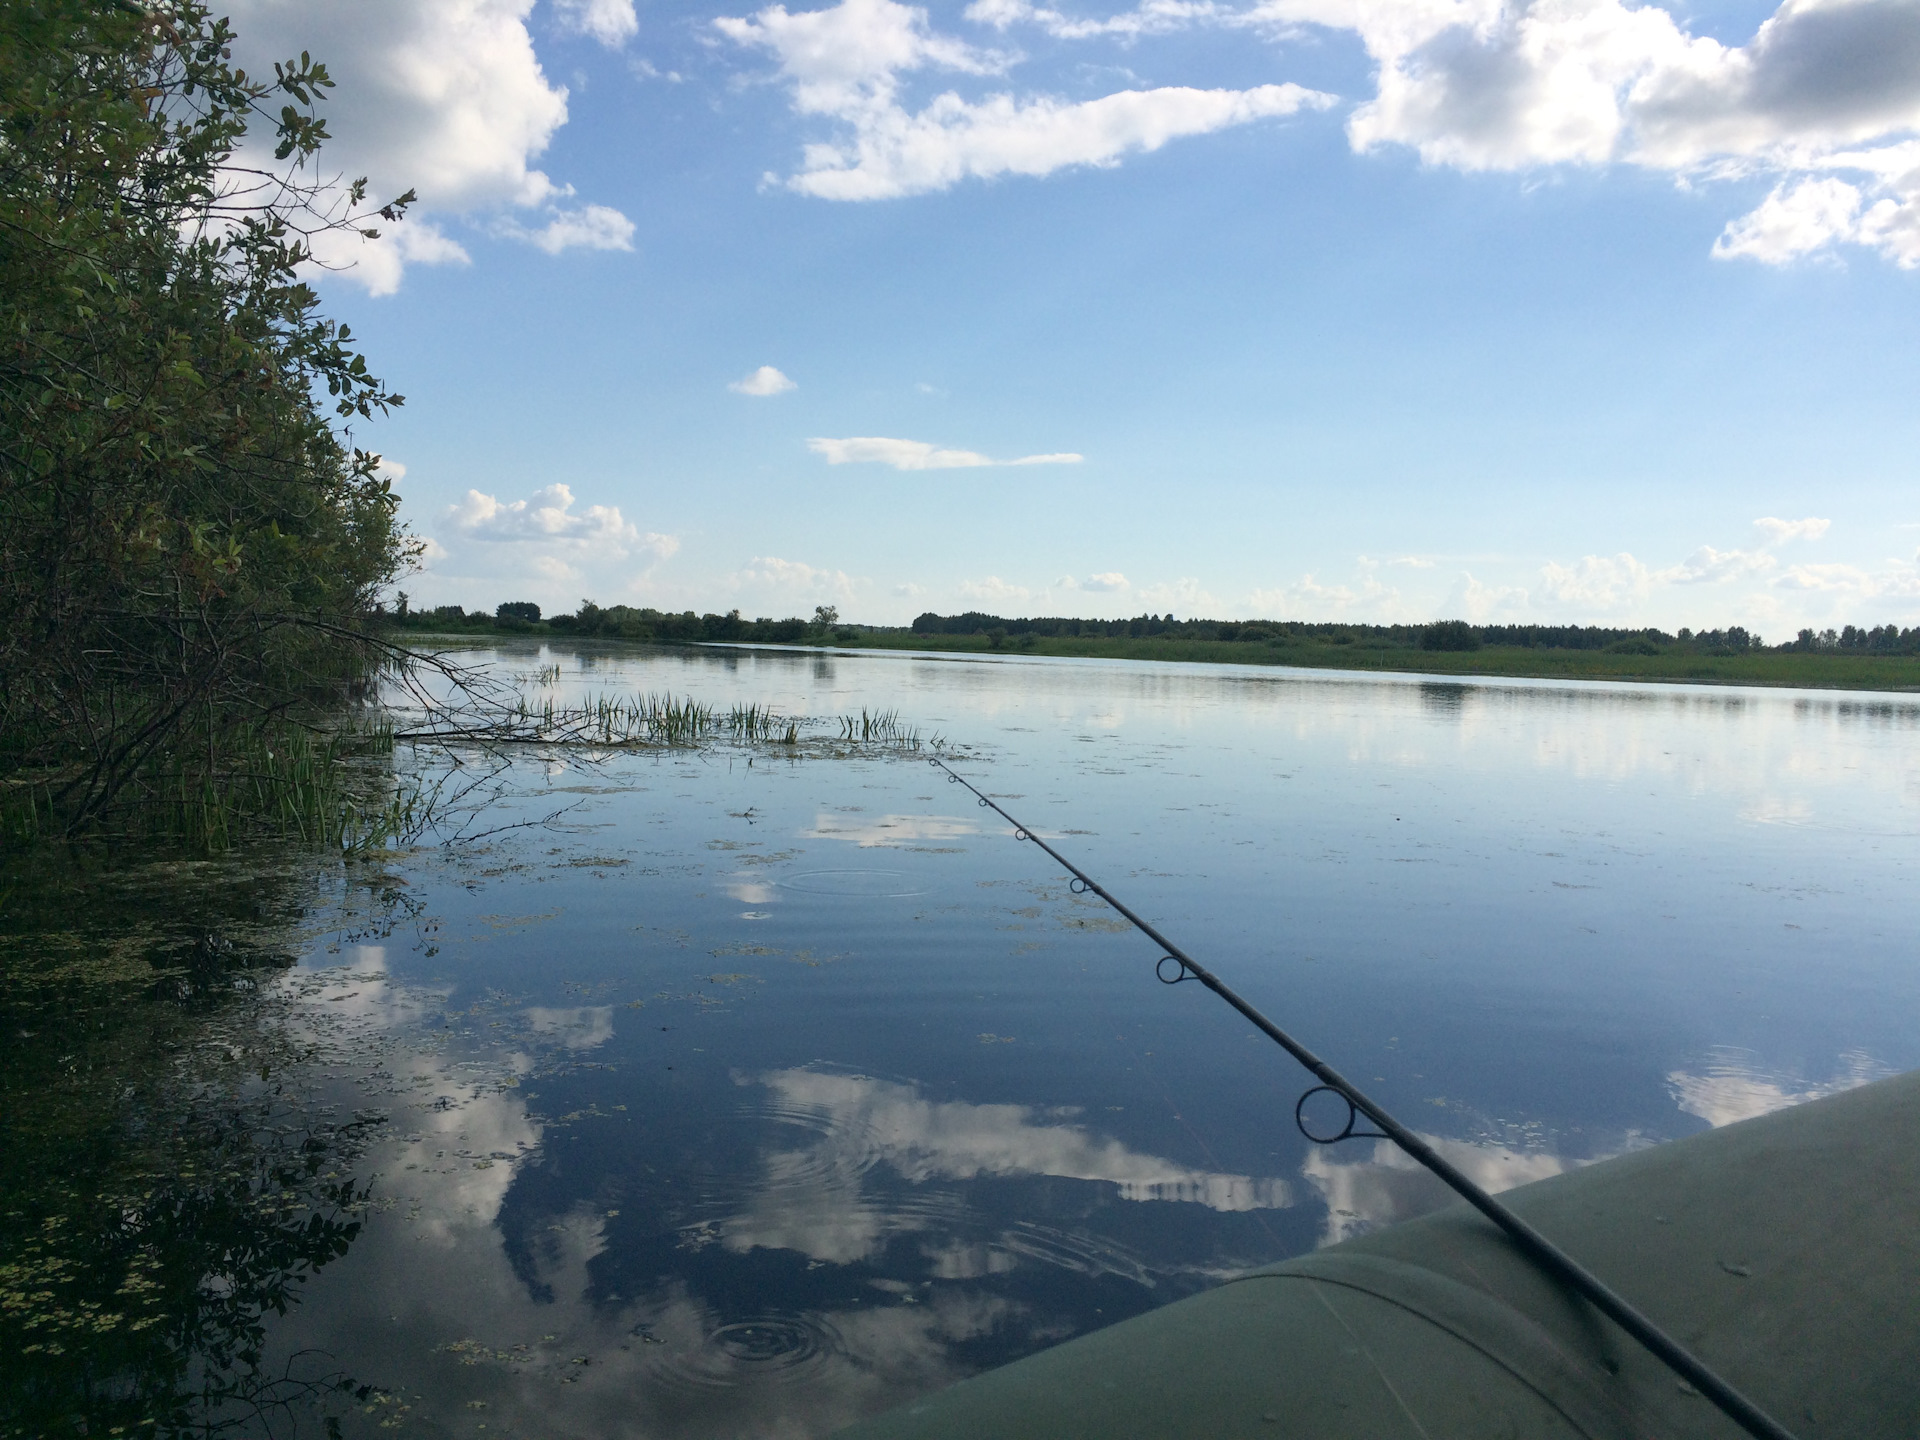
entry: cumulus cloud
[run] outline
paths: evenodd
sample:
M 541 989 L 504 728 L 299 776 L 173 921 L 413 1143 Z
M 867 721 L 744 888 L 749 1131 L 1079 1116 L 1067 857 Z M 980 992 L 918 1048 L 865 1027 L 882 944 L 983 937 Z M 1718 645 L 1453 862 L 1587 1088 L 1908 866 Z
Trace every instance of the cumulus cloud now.
M 1776 265 L 1827 247 L 1838 237 L 1850 235 L 1857 229 L 1856 219 L 1862 202 L 1859 189 L 1841 180 L 1829 178 L 1777 185 L 1757 209 L 1729 223 L 1712 248 L 1714 257 L 1722 259 L 1745 257 Z
M 1798 520 L 1788 520 L 1772 517 L 1764 517 L 1754 520 L 1754 525 L 1766 538 L 1768 544 L 1778 544 L 1794 539 L 1817 539 L 1824 535 L 1831 526 L 1830 519 L 1808 517 Z
M 728 388 L 736 393 L 757 397 L 768 397 L 796 389 L 796 383 L 778 369 L 770 365 L 762 365 L 740 380 L 730 383 Z
M 587 35 L 607 48 L 618 49 L 637 34 L 638 23 L 633 0 L 554 0 L 555 10 L 563 28 L 574 33 Z
M 1116 592 L 1129 588 L 1126 576 L 1119 572 L 1099 572 L 1089 576 L 1079 584 L 1079 588 L 1095 592 Z
M 1837 603 L 1831 608 L 1843 610 L 1842 618 L 1850 618 L 1845 609 L 1872 600 L 1901 602 L 1902 610 L 1911 613 L 1913 602 L 1920 599 L 1920 566 L 1908 561 L 1890 560 L 1876 570 L 1850 564 L 1801 564 L 1788 567 L 1772 583 L 1774 588 L 1808 597 L 1822 594 Z
M 1696 180 L 1773 174 L 1779 183 L 1756 210 L 1728 224 L 1712 253 L 1778 264 L 1844 241 L 1874 248 L 1903 266 L 1920 265 L 1920 154 L 1911 137 L 1920 124 L 1920 34 L 1911 0 L 1786 0 L 1743 47 L 1692 34 L 1666 8 L 1598 0 L 1262 0 L 1246 17 L 1272 25 L 1315 25 L 1356 32 L 1378 67 L 1377 90 L 1349 117 L 1349 138 L 1357 150 L 1404 144 L 1432 163 L 1479 170 L 1625 162 Z
M 1029 0 L 977 0 L 965 10 L 966 19 L 1004 31 L 1016 24 L 1032 24 L 1058 39 L 1084 39 L 1111 35 L 1128 39 L 1176 31 L 1201 22 L 1229 20 L 1234 13 L 1230 8 L 1203 0 L 1149 0 L 1130 11 L 1100 19 L 1073 17 L 1052 9 L 1034 6 Z
M 1322 583 L 1312 571 L 1289 584 L 1250 591 L 1241 604 L 1242 611 L 1260 618 L 1304 617 L 1317 618 L 1356 618 L 1363 614 L 1379 615 L 1394 610 L 1400 599 L 1398 590 L 1383 585 L 1374 572 L 1378 565 L 1361 557 L 1359 586 Z
M 1920 266 L 1920 38 L 1912 0 L 1785 0 L 1743 46 L 1695 34 L 1670 9 L 1618 0 L 1257 0 L 1245 7 L 1204 0 L 1150 0 L 1111 18 L 1085 20 L 1024 0 L 975 0 L 966 16 L 1003 33 L 1028 25 L 1062 41 L 1112 36 L 1129 40 L 1198 25 L 1252 27 L 1289 37 L 1306 25 L 1357 35 L 1376 66 L 1375 91 L 1351 112 L 1346 129 L 1355 150 L 1405 145 L 1430 163 L 1478 171 L 1625 163 L 1669 173 L 1683 182 L 1770 176 L 1776 184 L 1753 211 L 1729 222 L 1711 250 L 1716 257 L 1780 264 L 1842 244 L 1863 245 L 1906 267 Z
M 618 210 L 598 204 L 589 204 L 573 211 L 550 206 L 548 214 L 552 217 L 545 226 L 530 228 L 510 217 L 496 226 L 498 233 L 529 243 L 551 255 L 573 248 L 631 251 L 635 225 Z
M 807 441 L 808 447 L 834 465 L 853 463 L 881 463 L 903 471 L 1050 464 L 1080 464 L 1084 457 L 1074 453 L 1056 453 L 1033 455 L 1005 461 L 997 461 L 976 452 L 938 447 L 928 442 L 886 437 L 854 437 L 840 438 L 814 437 Z
M 1480 624 L 1499 617 L 1516 617 L 1526 612 L 1531 600 L 1529 590 L 1519 586 L 1504 586 L 1483 582 L 1470 572 L 1462 572 L 1459 580 L 1451 590 L 1445 608 L 1445 612 Z
M 677 537 L 642 531 L 624 519 L 617 506 L 593 505 L 575 511 L 575 499 L 568 485 L 558 482 L 533 493 L 528 499 L 502 502 L 494 496 L 470 489 L 463 500 L 446 511 L 447 522 L 464 534 L 480 540 L 500 542 L 535 541 L 605 549 L 623 555 L 633 550 L 644 550 L 663 560 L 679 549 Z
M 1701 546 L 1680 564 L 1658 573 L 1656 578 L 1673 583 L 1688 584 L 1731 581 L 1767 571 L 1775 567 L 1777 562 L 1772 555 L 1762 552 L 1740 550 L 1720 551 L 1711 546 Z
M 1217 611 L 1221 603 L 1193 577 L 1183 577 L 1178 579 L 1142 587 L 1135 591 L 1136 598 L 1148 605 L 1153 612 L 1179 610 L 1190 616 Z
M 1330 105 L 1334 98 L 1292 84 L 1264 85 L 1245 90 L 1204 90 L 1182 87 L 1122 91 L 1083 102 L 999 92 L 973 100 L 949 90 L 913 112 L 900 99 L 900 78 L 926 68 L 977 76 L 1001 76 L 1015 60 L 1006 52 L 983 49 L 931 31 L 925 10 L 890 0 L 843 0 L 827 9 L 793 13 L 776 4 L 749 18 L 721 17 L 714 26 L 735 43 L 772 54 L 791 89 L 795 111 L 838 122 L 837 138 L 806 145 L 800 170 L 782 183 L 801 193 L 836 200 L 877 200 L 944 189 L 962 181 L 1012 174 L 1039 176 L 1073 166 L 1112 166 L 1129 154 L 1155 151 L 1171 140 Z
M 322 102 L 331 135 L 319 158 L 329 172 L 368 177 L 376 199 L 414 188 L 420 199 L 409 220 L 381 227 L 382 238 L 371 243 L 351 235 L 326 235 L 316 247 L 320 261 L 341 268 L 377 295 L 397 289 L 406 264 L 465 263 L 468 251 L 441 229 L 445 217 L 544 209 L 553 217 L 544 227 L 506 231 L 553 251 L 584 243 L 606 248 L 619 230 L 608 207 L 559 208 L 571 193 L 534 164 L 567 117 L 567 91 L 549 82 L 540 65 L 526 22 L 535 0 L 333 0 L 327 5 L 291 5 L 282 0 L 232 0 L 236 58 L 251 74 L 271 74 L 273 62 L 307 51 L 326 63 L 337 84 Z M 582 0 L 577 12 L 603 28 L 617 25 L 618 0 Z
M 1611 556 L 1587 555 L 1575 564 L 1550 563 L 1541 570 L 1539 593 L 1578 614 L 1645 613 L 1667 587 L 1749 582 L 1740 592 L 1749 614 L 1769 624 L 1804 625 L 1830 618 L 1853 623 L 1869 602 L 1885 602 L 1902 618 L 1912 615 L 1920 596 L 1920 558 L 1888 558 L 1877 565 L 1843 562 L 1786 564 L 1773 552 L 1788 541 L 1817 539 L 1829 529 L 1830 521 L 1816 516 L 1795 520 L 1766 517 L 1753 522 L 1762 537 L 1759 547 L 1723 549 L 1703 544 L 1678 564 L 1655 569 L 1627 552 Z
M 990 576 L 980 580 L 964 580 L 957 589 L 963 598 L 990 604 L 1003 604 L 1010 602 L 1025 604 L 1032 600 L 1034 592 L 1027 587 L 1008 582 L 997 576 Z
M 853 599 L 857 583 L 844 571 L 817 568 L 802 562 L 767 556 L 754 558 L 733 578 L 736 588 L 772 592 L 790 599 L 802 598 L 841 601 Z
M 1624 552 L 1613 556 L 1587 555 L 1572 567 L 1550 562 L 1541 569 L 1541 589 L 1549 599 L 1588 611 L 1617 610 L 1643 600 L 1651 590 L 1655 577 L 1650 568 L 1630 554 Z

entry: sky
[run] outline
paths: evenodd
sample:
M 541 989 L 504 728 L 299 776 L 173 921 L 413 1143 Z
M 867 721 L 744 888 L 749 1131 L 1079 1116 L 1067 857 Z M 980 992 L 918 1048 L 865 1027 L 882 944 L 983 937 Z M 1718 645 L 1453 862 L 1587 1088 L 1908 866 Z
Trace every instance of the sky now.
M 320 293 L 407 404 L 353 436 L 383 457 L 424 558 L 403 584 L 414 605 L 624 604 L 905 624 L 920 612 L 1690 626 L 1744 625 L 1775 641 L 1802 627 L 1920 623 L 1920 0 L 1710 0 L 1687 9 L 1591 0 L 1151 0 L 1130 8 L 988 0 L 920 6 L 877 0 L 761 6 L 727 0 L 231 0 L 237 59 L 258 74 L 305 49 L 333 73 L 322 168 L 419 202 L 376 241 L 331 237 Z

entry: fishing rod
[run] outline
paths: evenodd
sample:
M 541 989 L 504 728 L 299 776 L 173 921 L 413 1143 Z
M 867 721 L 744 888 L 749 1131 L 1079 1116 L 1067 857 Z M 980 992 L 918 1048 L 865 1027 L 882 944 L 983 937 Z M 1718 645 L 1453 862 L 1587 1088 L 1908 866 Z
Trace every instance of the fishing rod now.
M 1175 984 L 1191 979 L 1202 983 L 1293 1057 L 1321 1083 L 1302 1094 L 1295 1107 L 1296 1125 L 1311 1142 L 1328 1145 L 1350 1138 L 1389 1139 L 1502 1230 L 1528 1258 L 1581 1295 L 1756 1440 L 1795 1440 L 1788 1431 L 1586 1268 L 1443 1157 L 1429 1144 L 1245 999 L 938 756 L 929 761 L 1014 827 L 1015 840 L 1032 842 L 1072 875 L 1071 891 L 1096 895 L 1165 952 L 1155 971 L 1162 983 Z M 1334 1134 L 1319 1134 L 1309 1127 L 1304 1111 L 1308 1100 L 1329 1092 L 1348 1105 L 1346 1123 Z M 1356 1129 L 1362 1116 L 1378 1130 Z

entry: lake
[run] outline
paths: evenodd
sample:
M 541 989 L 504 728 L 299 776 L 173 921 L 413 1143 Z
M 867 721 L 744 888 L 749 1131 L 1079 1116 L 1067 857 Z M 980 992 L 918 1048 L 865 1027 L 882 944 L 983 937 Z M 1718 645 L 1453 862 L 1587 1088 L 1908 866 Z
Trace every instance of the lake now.
M 921 748 L 722 746 L 657 754 L 417 762 L 442 792 L 499 797 L 448 822 L 457 837 L 350 866 L 286 923 L 296 964 L 257 983 L 292 1049 L 290 1111 L 354 1119 L 360 1139 L 312 1180 L 361 1186 L 343 1205 L 358 1223 L 264 1325 L 263 1365 L 310 1385 L 285 1422 L 323 1410 L 348 1434 L 805 1437 L 1262 1265 L 1434 1207 L 1438 1185 L 1374 1141 L 1310 1146 L 1292 1122 L 1304 1074 L 1201 986 L 1158 984 L 1153 947 L 925 760 L 932 747 L 1491 1188 L 1507 1187 L 1920 1065 L 1919 697 L 1719 688 L 1448 680 L 1123 662 L 506 644 L 473 656 L 561 701 L 644 691 L 820 718 L 892 709 L 920 732 Z

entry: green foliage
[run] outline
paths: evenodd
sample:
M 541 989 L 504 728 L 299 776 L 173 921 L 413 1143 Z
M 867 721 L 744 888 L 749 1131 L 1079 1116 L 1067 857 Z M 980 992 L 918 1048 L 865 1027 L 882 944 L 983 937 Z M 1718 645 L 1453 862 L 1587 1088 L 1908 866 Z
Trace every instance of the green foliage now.
M 195 0 L 161 0 L 145 8 L 103 0 L 17 0 L 0 10 L 0 607 L 0 800 L 11 833 L 94 828 L 197 779 L 219 796 L 233 777 L 229 756 L 285 731 L 291 717 L 367 678 L 371 661 L 360 621 L 411 556 L 376 456 L 353 447 L 344 425 L 401 403 L 367 368 L 346 327 L 325 318 L 303 274 L 315 235 L 366 228 L 364 181 L 334 188 L 311 179 L 326 128 L 314 105 L 332 80 L 305 54 L 258 80 L 231 67 L 229 28 Z M 378 212 L 394 220 L 410 195 Z
M 379 621 L 393 630 L 435 633 L 539 633 L 673 643 L 694 642 L 745 642 L 798 643 L 815 634 L 815 626 L 800 617 L 744 619 L 737 610 L 725 614 L 659 611 L 650 607 L 602 606 L 584 599 L 576 614 L 558 614 L 541 621 L 537 607 L 524 604 L 501 605 L 492 616 L 451 604 L 422 611 L 408 608 L 377 612 Z M 834 632 L 837 639 L 852 632 L 848 626 Z M 520 609 L 522 605 L 533 615 L 501 613 Z
M 1472 626 L 1464 620 L 1439 621 L 1425 627 L 1421 633 L 1419 644 L 1422 650 L 1460 652 L 1478 650 L 1481 643 Z

